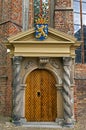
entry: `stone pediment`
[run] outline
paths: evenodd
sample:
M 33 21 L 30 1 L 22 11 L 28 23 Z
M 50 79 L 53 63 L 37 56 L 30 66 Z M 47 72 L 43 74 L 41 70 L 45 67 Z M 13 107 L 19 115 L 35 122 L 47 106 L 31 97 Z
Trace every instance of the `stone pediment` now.
M 16 35 L 9 38 L 8 37 L 8 42 L 5 44 L 8 46 L 6 47 L 11 49 L 11 54 L 17 56 L 46 56 L 62 57 L 65 56 L 75 56 L 75 52 L 76 46 L 77 48 L 80 44 L 74 37 L 64 33 L 56 30 L 52 28 L 49 28 L 48 33 L 48 38 L 46 40 L 40 41 L 37 40 L 34 35 L 35 35 L 35 31 L 34 28 L 25 32 L 22 32 Z
M 34 37 L 35 32 L 34 28 L 25 32 L 22 32 L 16 35 L 9 38 L 8 37 L 9 42 L 13 42 L 22 41 L 23 42 L 24 41 L 31 42 L 29 41 L 40 42 L 44 42 L 42 43 L 50 41 L 57 42 L 55 41 L 60 42 L 64 41 L 67 42 L 71 42 L 69 43 L 73 42 L 71 43 L 75 42 L 76 39 L 75 38 L 68 35 L 64 33 L 51 28 L 48 29 L 48 38 L 46 40 L 42 41 L 40 41 L 36 40 L 35 35 Z

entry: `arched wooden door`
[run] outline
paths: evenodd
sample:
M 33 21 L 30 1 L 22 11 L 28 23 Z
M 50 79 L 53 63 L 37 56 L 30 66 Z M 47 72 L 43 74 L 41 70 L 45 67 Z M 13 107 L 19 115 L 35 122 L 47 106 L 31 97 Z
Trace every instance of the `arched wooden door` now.
M 39 69 L 35 70 L 29 74 L 26 80 L 27 88 L 26 86 L 25 95 L 25 116 L 28 122 L 29 121 L 47 121 L 45 122 L 50 121 L 55 121 L 55 120 L 57 116 L 57 93 L 55 85 L 55 80 L 52 74 L 46 70 L 37 70 Z

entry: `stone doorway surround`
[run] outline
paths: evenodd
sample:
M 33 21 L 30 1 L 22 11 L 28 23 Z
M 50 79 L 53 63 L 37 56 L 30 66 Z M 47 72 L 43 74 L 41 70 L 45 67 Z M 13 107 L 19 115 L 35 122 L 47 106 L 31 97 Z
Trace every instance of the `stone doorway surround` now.
M 54 122 L 56 120 L 57 114 L 57 88 L 55 86 L 56 82 L 54 76 L 53 77 L 52 73 L 45 69 L 36 69 L 30 73 L 27 77 L 26 81 L 25 94 L 25 117 L 28 123 L 29 122 L 48 122 L 46 121 L 51 122 L 49 121 Z
M 74 123 L 74 98 L 73 91 L 75 90 L 73 89 L 74 83 L 74 64 L 75 54 L 75 50 L 80 44 L 75 38 L 71 36 L 51 28 L 49 28 L 49 30 L 48 39 L 44 41 L 37 41 L 34 37 L 34 29 L 29 30 L 25 32 L 20 33 L 12 37 L 8 38 L 8 42 L 6 42 L 7 48 L 8 48 L 12 51 L 10 53 L 13 59 L 13 73 L 14 71 L 13 78 L 13 112 L 14 118 L 16 121 L 24 119 L 25 116 L 24 111 L 25 113 L 24 103 L 25 99 L 24 98 L 26 84 L 25 83 L 27 75 L 31 72 L 36 69 L 45 69 L 51 72 L 55 78 L 56 80 L 56 85 L 58 94 L 60 97 L 62 101 L 63 107 L 62 106 L 63 112 L 63 115 L 61 110 L 61 112 L 61 115 L 57 116 L 56 122 L 60 122 L 59 121 L 61 118 L 62 120 L 61 126 L 64 122 L 64 125 L 73 125 Z M 58 108 L 57 111 L 59 110 Z M 56 112 L 59 113 L 60 113 L 60 112 Z
M 14 62 L 14 88 L 13 86 L 14 90 L 14 104 L 18 104 L 15 106 L 14 107 L 14 112 L 13 112 L 15 116 L 15 118 L 17 114 L 17 118 L 25 118 L 25 95 L 26 79 L 29 74 L 33 71 L 37 69 L 44 69 L 50 71 L 53 75 L 56 81 L 55 88 L 56 86 L 58 94 L 57 98 L 59 95 L 59 97 L 57 100 L 59 104 L 60 109 L 58 109 L 57 111 L 59 110 L 58 115 L 58 117 L 63 117 L 63 103 L 60 104 L 59 100 L 58 99 L 60 98 L 60 102 L 62 99 L 60 90 L 61 92 L 62 88 L 62 81 L 61 77 L 62 77 L 61 67 L 62 69 L 61 65 L 60 61 L 61 61 L 61 57 L 60 60 L 58 58 L 50 58 L 44 57 L 32 58 L 28 58 L 14 57 L 13 64 Z M 21 65 L 21 60 L 23 61 Z M 22 69 L 22 73 L 21 71 Z

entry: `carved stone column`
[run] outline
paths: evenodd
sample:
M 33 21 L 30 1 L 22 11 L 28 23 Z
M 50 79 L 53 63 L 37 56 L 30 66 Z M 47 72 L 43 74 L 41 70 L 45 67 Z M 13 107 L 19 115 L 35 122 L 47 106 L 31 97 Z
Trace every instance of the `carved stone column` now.
M 64 116 L 65 124 L 68 125 L 72 125 L 73 123 L 72 117 L 73 117 L 72 102 L 71 98 L 72 99 L 71 95 L 72 97 L 71 90 L 71 85 L 70 74 L 71 70 L 70 72 L 71 66 L 72 61 L 71 63 L 72 58 L 70 57 L 64 57 L 63 59 L 63 63 L 64 67 L 63 65 L 64 70 L 64 74 L 63 87 L 63 92 L 64 106 Z
M 18 56 L 17 58 L 17 56 L 13 58 L 13 116 L 14 120 L 17 120 L 15 121 L 19 120 L 19 119 L 21 115 L 20 109 L 22 109 L 21 106 L 21 101 L 22 103 L 21 98 L 21 89 L 22 89 L 20 85 L 20 80 L 21 80 L 20 76 L 21 66 L 22 57 Z

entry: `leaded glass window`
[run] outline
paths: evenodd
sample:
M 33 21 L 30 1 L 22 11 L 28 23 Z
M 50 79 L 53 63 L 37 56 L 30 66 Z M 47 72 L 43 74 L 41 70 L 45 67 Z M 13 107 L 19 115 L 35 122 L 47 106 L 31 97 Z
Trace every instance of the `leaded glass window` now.
M 80 0 L 74 0 L 74 29 L 75 37 L 78 38 L 76 39 L 80 41 L 80 39 L 81 41 L 83 36 L 84 45 L 84 49 L 83 50 L 82 49 L 81 45 L 78 49 L 77 47 L 76 54 L 76 63 L 82 63 L 82 59 L 85 59 L 84 60 L 84 63 L 86 63 L 86 34 L 85 36 L 86 30 L 86 0 L 82 0 L 81 2 L 82 8 L 82 12 L 80 9 Z M 82 51 L 85 51 L 84 52 L 84 58 L 83 58 L 82 53 Z M 82 21 L 81 23 L 80 13 L 82 16 Z M 83 33 L 82 33 L 81 29 L 82 30 L 83 27 Z M 80 27 L 82 26 L 82 28 Z M 82 25 L 81 24 L 82 22 Z
M 36 19 L 41 16 L 45 18 L 46 17 L 47 19 L 49 15 L 48 11 L 49 13 L 49 1 L 47 0 L 34 0 L 34 19 Z

